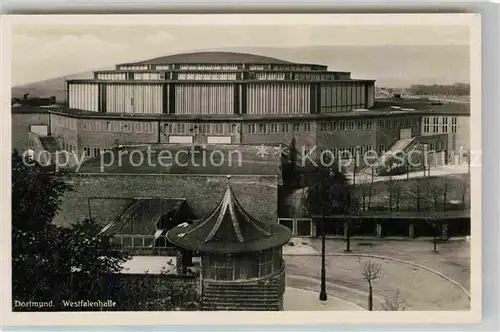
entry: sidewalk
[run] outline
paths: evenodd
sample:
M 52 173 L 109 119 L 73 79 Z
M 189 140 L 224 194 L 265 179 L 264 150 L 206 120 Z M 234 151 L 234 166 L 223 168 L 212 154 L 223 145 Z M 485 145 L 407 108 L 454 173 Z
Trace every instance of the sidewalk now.
M 374 176 L 373 182 L 379 182 L 393 180 L 404 180 L 408 178 L 420 178 L 430 176 L 441 176 L 459 174 L 467 174 L 469 169 L 467 164 L 461 164 L 457 165 L 449 165 L 432 168 L 430 170 L 430 175 L 424 174 L 423 170 L 419 171 L 410 172 L 409 175 L 405 174 L 390 176 Z M 359 173 L 356 176 L 356 184 L 371 183 L 372 179 L 371 174 Z M 354 182 L 353 181 L 353 172 L 346 173 L 350 183 Z
M 407 237 L 399 236 L 391 236 L 378 238 L 374 236 L 355 236 L 350 238 L 351 241 L 375 241 L 379 242 L 398 241 L 403 241 L 414 242 L 419 241 L 426 242 L 433 241 L 434 237 L 419 237 L 412 239 Z M 326 235 L 325 238 L 330 241 L 341 241 L 345 242 L 346 241 L 344 237 L 339 235 Z M 470 237 L 466 236 L 461 237 L 451 237 L 446 241 L 453 242 L 464 242 L 470 240 Z M 438 241 L 442 241 L 439 238 L 438 236 Z M 317 238 L 321 238 L 320 234 Z

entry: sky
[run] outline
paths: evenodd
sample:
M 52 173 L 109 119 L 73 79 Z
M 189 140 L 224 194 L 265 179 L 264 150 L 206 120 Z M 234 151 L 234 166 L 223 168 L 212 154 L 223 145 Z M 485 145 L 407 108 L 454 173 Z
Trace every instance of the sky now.
M 291 26 L 269 25 L 129 25 L 80 25 L 14 24 L 12 28 L 12 84 L 17 85 L 98 69 L 111 68 L 118 63 L 137 61 L 177 53 L 201 50 L 211 50 L 223 48 L 239 48 L 244 46 L 247 50 L 272 47 L 285 48 L 299 48 L 317 46 L 405 46 L 412 47 L 420 45 L 432 46 L 461 45 L 469 45 L 469 28 L 465 25 L 393 25 L 387 26 L 365 25 L 299 25 Z M 304 62 L 316 63 L 317 56 L 312 52 L 301 58 Z M 397 54 L 387 54 L 388 58 Z M 373 75 L 378 72 L 365 73 Z M 383 74 L 383 67 L 379 74 Z

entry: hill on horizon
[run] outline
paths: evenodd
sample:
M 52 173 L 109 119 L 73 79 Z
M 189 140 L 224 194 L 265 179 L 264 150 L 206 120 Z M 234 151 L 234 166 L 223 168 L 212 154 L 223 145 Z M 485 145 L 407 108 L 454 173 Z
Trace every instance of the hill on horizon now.
M 258 54 L 294 62 L 313 63 L 325 65 L 332 71 L 350 71 L 353 78 L 366 79 L 375 79 L 377 87 L 406 88 L 413 84 L 431 85 L 438 84 L 469 83 L 469 47 L 465 45 L 385 45 L 383 46 L 318 46 L 296 47 L 243 47 L 211 49 L 211 51 L 226 51 Z M 12 87 L 12 97 L 21 97 L 25 92 L 33 96 L 56 96 L 58 101 L 63 101 L 65 97 L 65 79 L 92 78 L 92 71 L 97 70 L 89 68 L 89 71 L 51 78 L 45 80 Z M 194 52 L 203 50 L 190 50 Z

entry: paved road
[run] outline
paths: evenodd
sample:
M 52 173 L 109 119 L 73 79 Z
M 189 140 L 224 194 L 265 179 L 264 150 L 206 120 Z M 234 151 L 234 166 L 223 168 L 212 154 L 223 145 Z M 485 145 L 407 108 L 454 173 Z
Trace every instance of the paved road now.
M 411 306 L 411 310 L 468 310 L 470 305 L 467 295 L 457 286 L 434 273 L 406 264 L 389 261 L 381 261 L 382 269 L 380 279 L 374 282 L 374 310 L 383 310 L 381 305 L 387 297 L 392 299 L 399 289 L 401 299 Z M 426 266 L 450 277 L 458 282 L 467 289 L 469 288 L 469 249 L 467 243 L 452 243 L 440 245 L 440 254 L 431 253 L 431 244 L 407 242 L 392 242 L 373 246 L 365 246 L 355 242 L 352 247 L 355 252 L 386 256 L 405 260 Z M 327 276 L 327 292 L 366 308 L 367 307 L 368 287 L 362 276 L 363 264 L 369 259 L 357 257 L 330 256 L 326 257 Z M 319 256 L 296 256 L 286 255 L 285 259 L 287 266 L 287 286 L 315 291 L 319 291 L 320 283 L 320 267 L 321 261 Z M 327 253 L 342 252 L 346 244 L 342 241 L 327 241 Z M 313 241 L 313 246 L 320 244 Z

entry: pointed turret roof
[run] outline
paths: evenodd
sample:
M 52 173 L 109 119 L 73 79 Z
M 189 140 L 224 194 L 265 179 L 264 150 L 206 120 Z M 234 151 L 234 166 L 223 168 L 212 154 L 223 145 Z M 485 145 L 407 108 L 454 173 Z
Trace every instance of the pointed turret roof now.
M 169 241 L 179 246 L 184 248 L 201 252 L 222 253 L 253 252 L 283 245 L 290 240 L 291 232 L 288 228 L 277 223 L 265 223 L 258 220 L 248 214 L 239 202 L 233 191 L 230 181 L 230 177 L 228 175 L 228 185 L 222 198 L 215 209 L 211 212 L 207 218 L 196 221 L 190 225 L 180 225 L 172 229 L 166 234 Z

